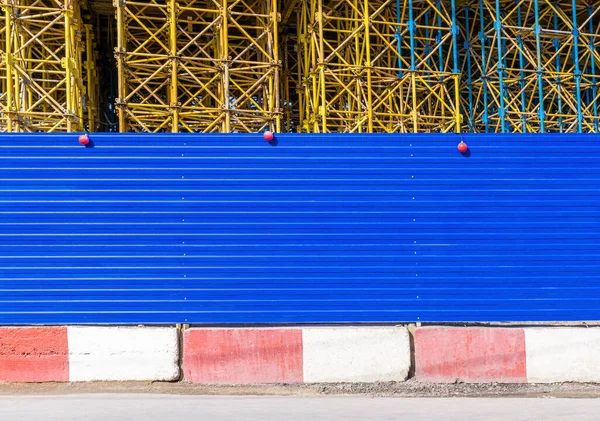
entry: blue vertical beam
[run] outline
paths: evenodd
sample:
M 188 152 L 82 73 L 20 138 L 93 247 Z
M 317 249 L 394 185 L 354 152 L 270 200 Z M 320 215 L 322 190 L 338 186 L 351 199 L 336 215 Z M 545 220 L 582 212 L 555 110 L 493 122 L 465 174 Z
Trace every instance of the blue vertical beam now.
M 573 57 L 575 65 L 574 77 L 576 84 L 577 117 L 578 127 L 578 133 L 583 133 L 583 117 L 581 99 L 582 101 L 581 88 L 581 84 L 582 74 L 579 59 L 579 38 L 580 34 L 577 22 L 576 0 L 572 0 L 573 39 L 574 43 L 573 50 Z
M 459 30 L 457 22 L 456 7 L 456 0 L 451 0 L 452 14 L 452 27 L 453 49 L 453 58 L 454 62 L 453 73 L 457 75 L 460 73 L 458 62 L 459 64 L 458 57 L 458 36 Z
M 534 8 L 535 22 L 534 31 L 536 39 L 536 47 L 537 69 L 536 69 L 538 84 L 539 107 L 540 131 L 541 133 L 545 133 L 545 119 L 544 94 L 544 86 L 543 82 L 544 70 L 542 63 L 541 30 L 539 8 L 539 0 L 534 0 Z
M 590 87 L 586 87 L 588 88 L 584 88 L 582 93 L 584 97 L 583 98 L 586 105 L 591 103 L 591 91 Z M 586 63 L 582 71 L 583 74 L 590 74 L 590 61 L 586 61 Z
M 432 46 L 430 45 L 429 40 L 431 35 L 429 26 L 430 26 L 430 13 L 429 7 L 425 12 L 424 16 L 425 22 L 425 38 L 429 41 L 427 41 L 425 46 L 424 51 L 425 56 L 429 56 L 429 55 L 433 50 Z M 426 69 L 425 73 L 427 82 L 426 83 L 428 87 L 431 87 L 429 77 L 431 73 L 429 69 L 431 65 L 431 58 L 427 58 L 426 65 Z M 430 105 L 429 101 L 423 105 L 429 114 L 431 112 Z
M 497 41 L 498 57 L 497 70 L 499 82 L 499 89 L 500 93 L 499 98 L 499 103 L 500 103 L 498 112 L 501 122 L 501 132 L 506 134 L 506 116 L 504 92 L 505 92 L 504 79 L 504 59 L 503 54 L 502 31 L 502 25 L 501 14 L 500 1 L 496 0 L 496 11 L 495 9 L 496 19 L 495 26 Z
M 483 116 L 483 121 L 485 128 L 485 132 L 489 134 L 489 122 L 488 83 L 488 76 L 487 57 L 486 50 L 487 36 L 485 30 L 484 8 L 483 4 L 483 0 L 479 0 L 480 27 L 479 38 L 481 44 L 482 64 L 482 78 L 481 76 L 483 91 L 483 99 L 484 103 Z
M 573 58 L 575 66 L 574 77 L 576 85 L 577 116 L 578 129 L 578 133 L 583 133 L 583 118 L 581 100 L 581 78 L 582 76 L 579 61 L 579 32 L 577 20 L 576 0 L 572 0 L 572 14 L 573 32 L 572 30 L 574 44 L 573 49 Z
M 416 66 L 415 43 L 415 39 L 416 25 L 414 19 L 414 9 L 413 0 L 409 0 L 409 18 L 408 25 L 410 36 L 410 48 L 411 64 L 410 68 L 412 107 L 413 131 L 418 132 L 419 125 L 418 124 L 417 96 L 416 91 Z
M 521 70 L 519 80 L 520 78 L 521 100 L 521 116 L 522 132 L 525 133 L 527 132 L 527 111 L 526 104 L 527 98 L 525 92 L 525 88 L 526 84 L 525 79 L 525 60 L 523 52 L 524 45 L 523 44 L 523 39 L 521 35 L 518 35 L 516 40 L 519 48 L 519 61 Z M 522 27 L 523 24 L 522 19 L 522 9 L 520 3 L 517 8 L 517 12 L 518 26 Z
M 502 52 L 507 53 L 508 51 L 507 44 L 508 46 L 508 36 L 507 38 L 506 36 L 502 38 Z M 508 59 L 508 54 L 504 54 L 503 55 L 503 66 L 505 70 L 507 69 Z M 506 16 L 506 12 L 502 10 L 501 11 L 501 17 L 503 20 Z M 506 73 L 505 71 L 505 75 L 506 77 Z
M 396 9 L 397 21 L 395 36 L 397 44 L 398 58 L 398 65 L 399 71 L 397 76 L 402 79 L 403 73 L 402 71 L 403 67 L 403 63 L 401 58 L 403 53 L 402 52 L 402 43 L 403 39 L 401 33 L 401 5 L 400 0 L 396 0 Z
M 587 86 L 589 87 L 583 89 L 583 93 L 584 97 L 583 100 L 585 105 L 583 106 L 586 107 L 592 103 L 592 95 L 591 86 Z M 583 70 L 583 74 L 591 74 L 590 65 L 589 61 L 587 63 Z
M 474 102 L 473 93 L 473 85 L 472 62 L 471 52 L 470 27 L 470 10 L 468 6 L 464 6 L 465 18 L 465 40 L 464 47 L 466 51 L 467 80 L 468 96 L 468 100 L 469 108 L 467 111 L 469 119 L 468 120 L 469 131 L 474 133 L 474 119 L 473 100 Z
M 591 60 L 592 87 L 592 96 L 594 116 L 594 132 L 599 133 L 598 109 L 597 94 L 598 89 L 597 88 L 596 67 L 595 58 L 596 47 L 595 46 L 595 37 L 591 35 L 589 45 Z M 594 33 L 594 27 L 593 20 L 590 18 L 593 14 L 594 10 L 592 7 L 588 7 L 587 9 L 590 16 L 589 28 L 590 34 Z
M 462 116 L 460 116 L 460 84 L 460 73 L 458 57 L 458 36 L 459 30 L 457 22 L 456 5 L 456 0 L 451 0 L 452 28 L 453 61 L 454 61 L 453 67 L 453 71 L 455 88 L 455 113 L 457 114 L 457 118 L 456 122 L 457 126 L 457 131 L 460 131 L 460 127 L 462 119 Z
M 560 133 L 564 133 L 564 118 L 562 117 L 563 111 L 562 87 L 562 83 L 560 74 L 562 67 L 562 62 L 560 57 L 558 53 L 560 49 L 560 39 L 554 39 L 553 44 L 555 48 L 556 58 L 555 63 L 557 75 L 556 78 L 557 89 L 559 93 L 558 98 L 558 110 L 559 116 L 558 120 Z M 554 29 L 558 31 L 559 29 L 558 19 L 558 15 L 555 11 L 553 18 L 554 24 Z

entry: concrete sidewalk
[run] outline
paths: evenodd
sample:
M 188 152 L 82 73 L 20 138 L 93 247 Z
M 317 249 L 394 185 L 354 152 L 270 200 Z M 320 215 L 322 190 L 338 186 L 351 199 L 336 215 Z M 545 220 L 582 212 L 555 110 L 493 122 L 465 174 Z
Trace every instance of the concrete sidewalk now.
M 351 397 L 262 397 L 193 396 L 110 394 L 51 396 L 0 396 L 0 419 L 7 421 L 33 420 L 40 421 L 78 421 L 84 419 L 88 421 L 123 421 L 136 420 L 151 421 L 200 419 L 214 421 L 244 420 L 277 421 L 285 420 L 296 421 L 388 421 L 392 419 L 402 419 L 414 421 L 436 420 L 453 421 L 475 420 L 496 421 L 516 420 L 521 421 L 588 421 L 597 421 L 600 410 L 600 400 L 594 399 L 571 400 L 567 399 L 516 399 L 512 398 L 480 399 L 459 398 L 451 399 L 406 399 Z

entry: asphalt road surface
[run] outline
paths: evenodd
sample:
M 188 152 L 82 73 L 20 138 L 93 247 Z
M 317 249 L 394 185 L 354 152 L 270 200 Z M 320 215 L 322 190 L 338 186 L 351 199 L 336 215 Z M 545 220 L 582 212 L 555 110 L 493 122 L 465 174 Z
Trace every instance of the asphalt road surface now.
M 580 399 L 478 398 L 409 398 L 324 397 L 253 397 L 148 395 L 100 394 L 83 395 L 41 396 L 0 396 L 0 421 L 19 421 L 26 420 L 45 421 L 49 420 L 122 421 L 184 421 L 191 420 L 214 421 L 254 421 L 384 421 L 396 420 L 417 421 L 425 420 L 446 421 L 463 421 L 467 420 L 506 421 L 510 420 L 527 421 L 598 420 L 600 412 L 600 399 Z

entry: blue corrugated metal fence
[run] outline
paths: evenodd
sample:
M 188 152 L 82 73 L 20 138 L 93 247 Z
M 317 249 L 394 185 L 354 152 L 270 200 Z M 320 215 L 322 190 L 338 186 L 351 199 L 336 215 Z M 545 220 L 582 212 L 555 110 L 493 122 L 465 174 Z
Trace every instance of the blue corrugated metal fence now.
M 94 149 L 79 146 L 76 135 L 37 134 L 0 136 L 0 324 L 117 323 L 270 323 L 464 321 L 533 321 L 600 319 L 600 207 L 600 137 L 556 135 L 463 136 L 470 147 L 470 157 L 457 152 L 457 135 L 279 135 L 275 146 L 264 141 L 261 135 L 93 135 Z

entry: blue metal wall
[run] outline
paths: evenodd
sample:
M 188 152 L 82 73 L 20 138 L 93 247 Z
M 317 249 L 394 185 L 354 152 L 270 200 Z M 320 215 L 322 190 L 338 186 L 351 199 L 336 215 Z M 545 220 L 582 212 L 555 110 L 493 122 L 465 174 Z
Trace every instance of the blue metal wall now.
M 278 145 L 270 145 L 259 135 L 219 136 L 160 135 L 94 135 L 95 148 L 80 147 L 76 135 L 5 135 L 0 138 L 0 324 L 117 323 L 243 323 L 600 320 L 600 188 L 600 137 L 556 135 L 492 136 L 463 136 L 470 147 L 471 156 L 462 156 L 456 149 L 459 137 L 444 135 L 336 135 L 318 136 L 278 135 Z

